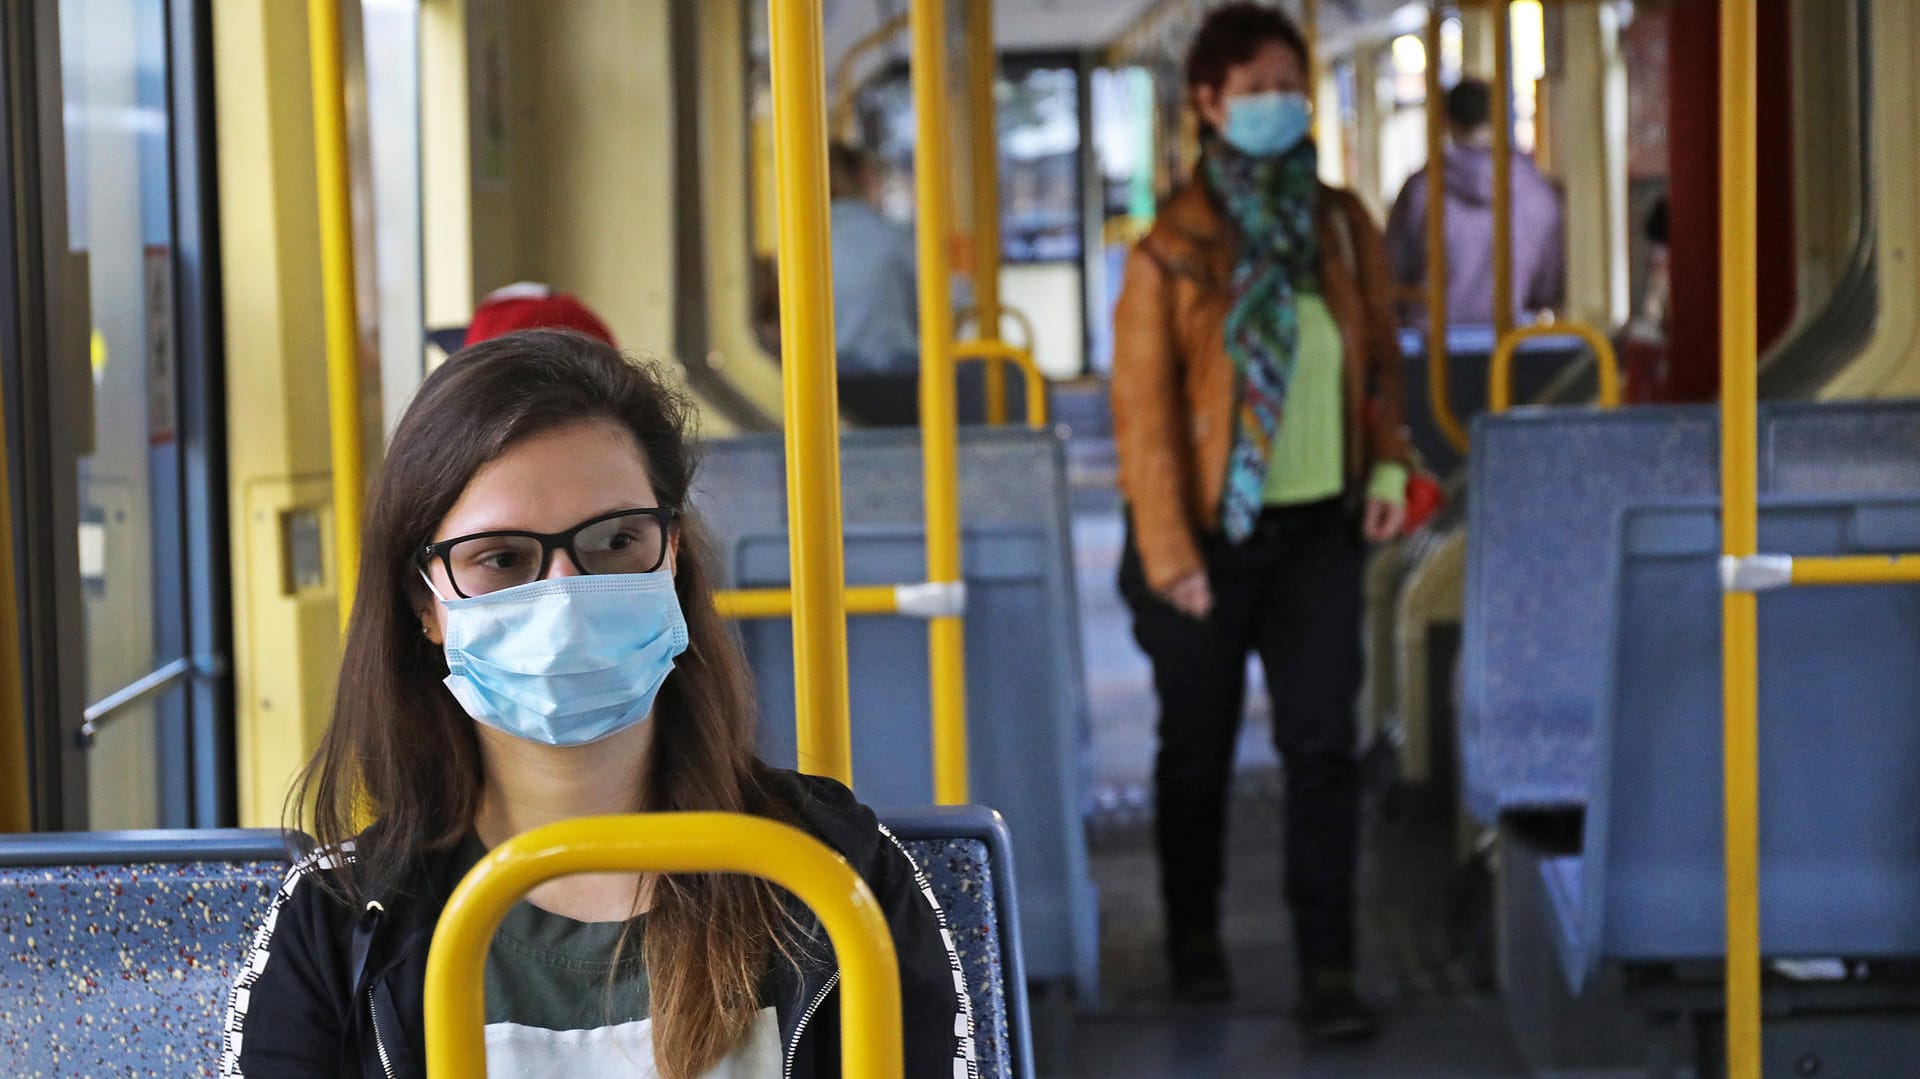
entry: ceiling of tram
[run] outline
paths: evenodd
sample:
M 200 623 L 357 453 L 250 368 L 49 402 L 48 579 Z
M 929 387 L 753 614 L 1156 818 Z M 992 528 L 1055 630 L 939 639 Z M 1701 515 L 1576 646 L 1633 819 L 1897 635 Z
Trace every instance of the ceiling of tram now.
M 1182 5 L 1159 4 L 1158 0 L 995 0 L 996 38 L 1001 49 L 1013 51 L 1098 49 L 1108 46 L 1158 6 L 1166 9 Z M 906 11 L 909 0 L 826 0 L 824 7 L 825 46 L 830 62 L 891 18 Z M 1331 36 L 1350 33 L 1356 25 L 1376 22 L 1409 5 L 1409 0 L 1323 0 L 1321 8 L 1322 32 Z M 962 6 L 957 0 L 950 0 L 949 9 L 958 18 Z M 1299 3 L 1280 3 L 1281 8 L 1298 13 Z M 1202 0 L 1184 6 L 1199 8 L 1211 5 Z

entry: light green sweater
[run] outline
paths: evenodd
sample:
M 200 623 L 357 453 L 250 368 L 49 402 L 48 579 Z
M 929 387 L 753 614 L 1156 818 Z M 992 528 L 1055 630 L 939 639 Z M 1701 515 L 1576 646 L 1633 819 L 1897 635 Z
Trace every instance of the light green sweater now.
M 1296 295 L 1300 342 L 1280 423 L 1273 441 L 1264 492 L 1264 503 L 1275 506 L 1300 505 L 1337 497 L 1343 489 L 1344 423 L 1342 393 L 1343 347 L 1338 327 L 1319 293 L 1302 292 Z M 1403 503 L 1407 472 L 1403 464 L 1379 461 L 1371 470 L 1368 497 L 1394 503 Z

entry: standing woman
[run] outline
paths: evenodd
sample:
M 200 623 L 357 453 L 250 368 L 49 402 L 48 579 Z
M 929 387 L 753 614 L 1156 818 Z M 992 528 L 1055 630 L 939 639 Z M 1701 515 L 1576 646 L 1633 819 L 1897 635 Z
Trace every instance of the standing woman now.
M 1166 204 L 1152 230 L 1130 255 L 1116 316 L 1112 406 L 1129 531 L 1118 584 L 1133 613 L 1135 638 L 1152 661 L 1160 711 L 1155 779 L 1157 840 L 1175 994 L 1190 1001 L 1223 1001 L 1233 992 L 1219 934 L 1226 803 L 1249 650 L 1260 654 L 1272 700 L 1274 739 L 1286 766 L 1286 892 L 1302 979 L 1298 1018 L 1310 1036 L 1367 1037 L 1376 1023 L 1353 989 L 1359 794 L 1354 704 L 1361 681 L 1362 578 L 1366 542 L 1385 542 L 1403 527 L 1406 472 L 1398 349 L 1381 234 L 1354 195 L 1319 184 L 1307 84 L 1306 44 L 1294 23 L 1272 8 L 1241 2 L 1214 10 L 1199 32 L 1188 57 L 1187 81 L 1204 148 L 1192 181 Z

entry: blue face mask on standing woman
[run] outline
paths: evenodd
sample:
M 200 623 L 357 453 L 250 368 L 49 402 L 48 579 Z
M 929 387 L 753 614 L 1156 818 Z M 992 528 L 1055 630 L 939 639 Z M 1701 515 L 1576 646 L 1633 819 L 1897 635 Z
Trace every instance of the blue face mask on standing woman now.
M 450 673 L 444 683 L 473 719 L 510 735 L 552 746 L 583 746 L 627 729 L 646 718 L 676 658 L 688 648 L 688 633 L 670 571 L 574 576 L 539 581 L 470 598 L 446 600 L 445 651 Z
M 1263 158 L 1280 155 L 1294 148 L 1308 134 L 1311 124 L 1311 111 L 1306 95 L 1296 92 L 1267 92 L 1226 98 L 1227 121 L 1222 136 L 1229 145 L 1248 157 Z

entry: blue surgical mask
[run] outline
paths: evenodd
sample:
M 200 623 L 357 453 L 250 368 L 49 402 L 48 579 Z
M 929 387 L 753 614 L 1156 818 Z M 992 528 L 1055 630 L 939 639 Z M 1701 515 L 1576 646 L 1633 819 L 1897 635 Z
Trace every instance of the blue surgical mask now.
M 552 746 L 584 746 L 629 728 L 647 718 L 663 683 L 688 645 L 688 633 L 670 571 L 640 574 L 583 575 L 544 580 L 475 597 L 445 600 L 445 652 L 450 672 L 444 683 L 473 719 L 510 735 Z
M 1296 92 L 1270 92 L 1226 98 L 1227 121 L 1222 135 L 1227 143 L 1244 155 L 1256 158 L 1272 157 L 1290 151 L 1307 135 L 1311 124 L 1311 112 L 1306 95 Z

